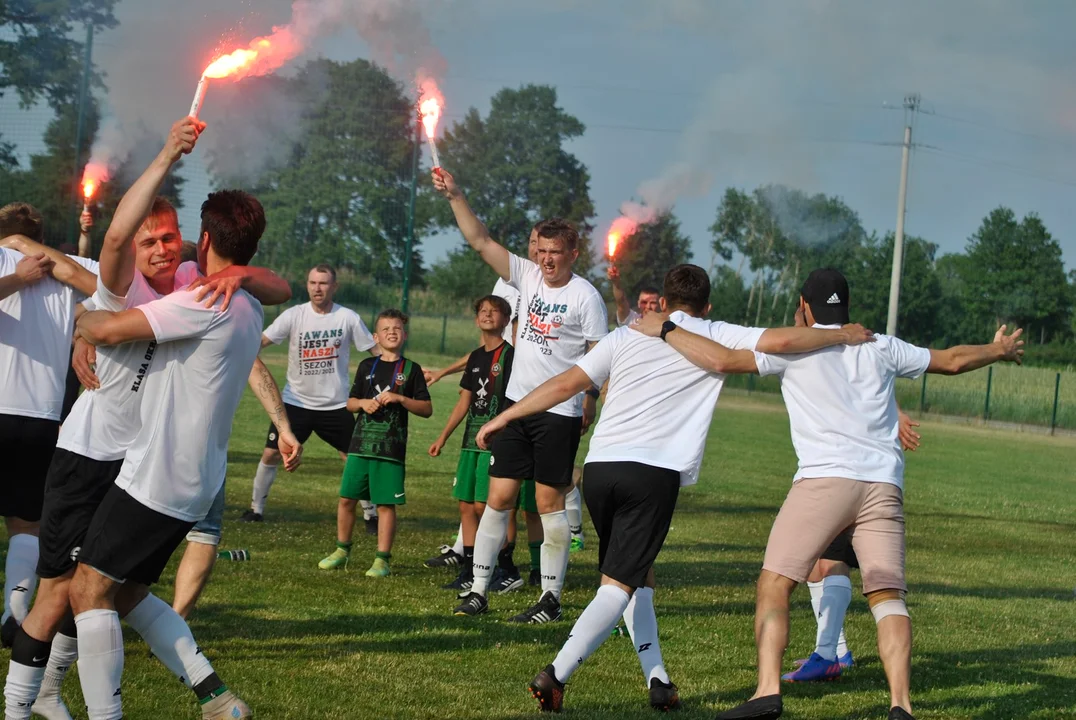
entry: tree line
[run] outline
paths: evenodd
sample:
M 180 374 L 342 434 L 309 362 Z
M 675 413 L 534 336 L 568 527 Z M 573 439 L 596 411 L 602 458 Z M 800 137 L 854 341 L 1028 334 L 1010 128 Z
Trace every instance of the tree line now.
M 461 308 L 495 282 L 491 271 L 462 243 L 432 266 L 424 260 L 422 240 L 439 233 L 457 234 L 449 207 L 433 195 L 427 168 L 417 167 L 415 98 L 383 69 L 362 59 L 339 63 L 318 58 L 290 75 L 248 79 L 215 94 L 217 146 L 206 157 L 214 186 L 242 187 L 255 193 L 267 210 L 268 227 L 256 261 L 278 270 L 301 287 L 305 269 L 320 261 L 342 268 L 344 302 L 387 305 L 398 301 L 408 234 L 414 232 L 411 283 L 420 309 Z M 709 229 L 711 258 L 695 260 L 710 268 L 714 317 L 734 322 L 769 326 L 790 324 L 800 286 L 810 269 L 826 265 L 842 269 L 851 284 L 854 319 L 878 330 L 885 326 L 894 237 L 865 229 L 857 213 L 837 197 L 771 184 L 753 189 L 727 188 Z M 1076 273 L 1066 274 L 1059 245 L 1036 214 L 1021 218 L 999 206 L 970 231 L 964 252 L 941 255 L 929 238 L 906 236 L 898 328 L 901 336 L 916 343 L 982 342 L 1001 321 L 1025 327 L 1032 344 L 1029 360 L 1057 364 L 1076 362 Z M 438 145 L 444 166 L 452 171 L 494 236 L 516 252 L 524 253 L 530 228 L 540 217 L 563 216 L 578 225 L 583 242 L 577 271 L 605 287 L 588 169 L 568 148 L 586 126 L 559 105 L 555 87 L 529 84 L 496 92 L 485 115 L 473 108 L 445 127 Z M 56 113 L 44 132 L 44 149 L 21 166 L 11 142 L 0 135 L 0 201 L 27 200 L 44 210 L 51 244 L 62 243 L 78 185 L 74 145 L 81 46 L 71 29 L 89 17 L 101 28 L 115 24 L 112 0 L 68 0 L 39 5 L 34 18 L 18 16 L 20 4 L 0 4 L 0 26 L 9 31 L 0 42 L 0 91 L 14 89 L 24 104 L 47 103 Z M 691 244 L 672 209 L 623 240 L 616 256 L 623 285 L 630 294 L 645 284 L 659 286 L 666 267 L 692 259 Z M 112 181 L 100 189 L 98 227 L 106 227 L 119 198 L 163 141 L 162 129 L 142 129 L 134 151 L 117 161 Z M 82 165 L 99 124 L 98 109 L 92 101 L 85 119 Z M 165 192 L 178 204 L 184 200 L 182 179 L 174 175 Z M 35 55 L 25 51 L 40 36 L 47 40 Z M 104 90 L 106 78 L 93 74 L 93 89 Z

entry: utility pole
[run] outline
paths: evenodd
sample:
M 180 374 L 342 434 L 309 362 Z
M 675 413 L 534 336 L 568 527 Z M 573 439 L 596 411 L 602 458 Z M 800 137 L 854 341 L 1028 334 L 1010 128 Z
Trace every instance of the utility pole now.
M 81 82 L 74 152 L 74 185 L 78 187 L 78 181 L 81 176 L 82 145 L 86 107 L 92 63 L 92 49 L 94 29 L 92 24 L 88 24 L 85 46 L 85 53 L 83 73 Z M 75 230 L 77 226 L 79 213 L 82 207 L 77 188 L 74 192 L 74 204 L 76 209 L 70 218 L 67 236 L 67 241 L 73 245 L 75 241 Z
M 900 289 L 903 262 L 904 228 L 908 175 L 912 133 L 915 115 L 919 110 L 920 98 L 919 94 L 912 94 L 905 97 L 906 123 L 903 145 L 900 184 L 898 198 L 898 211 L 895 234 L 893 261 L 886 331 L 887 335 L 896 336 Z
M 409 303 L 410 279 L 412 268 L 412 256 L 414 244 L 415 222 L 415 214 L 419 160 L 419 150 L 421 142 L 421 120 L 417 119 L 415 125 L 415 132 L 412 161 L 412 172 L 410 189 L 408 219 L 407 234 L 405 238 L 405 256 L 403 262 L 403 274 L 401 308 L 404 313 L 408 313 Z

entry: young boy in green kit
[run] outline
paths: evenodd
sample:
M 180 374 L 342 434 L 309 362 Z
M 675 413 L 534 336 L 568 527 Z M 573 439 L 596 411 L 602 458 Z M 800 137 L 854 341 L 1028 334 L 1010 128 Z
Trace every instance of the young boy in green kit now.
M 399 310 L 389 309 L 378 314 L 375 325 L 375 337 L 382 350 L 381 356 L 364 359 L 359 365 L 347 405 L 348 411 L 359 413 L 342 477 L 337 518 L 337 549 L 318 564 L 322 570 L 346 568 L 350 555 L 356 507 L 359 500 L 368 500 L 379 507 L 378 546 L 373 565 L 365 574 L 370 577 L 384 577 L 390 574 L 389 562 L 396 529 L 396 506 L 405 504 L 405 463 L 409 413 L 429 419 L 433 412 L 431 398 L 420 366 L 400 354 L 407 337 L 406 326 L 409 317 Z
M 460 382 L 460 396 L 443 430 L 428 452 L 431 457 L 437 457 L 458 425 L 466 419 L 462 448 L 453 485 L 453 498 L 459 501 L 464 551 L 459 574 L 454 582 L 444 585 L 445 589 L 467 590 L 473 581 L 473 552 L 476 533 L 488 494 L 490 453 L 479 448 L 474 439 L 482 425 L 503 410 L 506 402 L 504 394 L 511 372 L 514 347 L 503 338 L 503 332 L 511 317 L 511 308 L 507 301 L 495 295 L 488 295 L 475 302 L 476 323 L 482 334 L 482 345 L 470 354 Z

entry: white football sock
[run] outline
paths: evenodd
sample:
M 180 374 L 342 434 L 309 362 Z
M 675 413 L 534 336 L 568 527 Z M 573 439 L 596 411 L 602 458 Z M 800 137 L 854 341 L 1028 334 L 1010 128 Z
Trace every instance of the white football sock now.
M 559 601 L 565 582 L 565 577 L 568 565 L 571 535 L 565 510 L 541 515 L 544 537 L 541 550 L 542 595 L 550 591 Z
M 40 714 L 43 706 L 48 705 L 58 709 L 63 707 L 61 692 L 64 679 L 71 666 L 77 661 L 78 655 L 77 647 L 78 642 L 76 637 L 71 637 L 62 633 L 57 633 L 53 639 L 49 659 L 46 667 L 44 676 L 35 706 L 35 713 Z
M 378 517 L 376 505 L 372 504 L 370 501 L 364 500 L 359 500 L 359 503 L 362 508 L 364 521 Z
M 837 648 L 837 658 L 839 659 L 844 657 L 849 654 L 850 650 L 847 644 L 845 633 L 843 626 L 838 639 Z
M 36 570 L 39 554 L 38 536 L 23 533 L 11 536 L 9 540 L 5 569 L 4 602 L 4 611 L 0 624 L 13 616 L 18 624 L 22 623 L 28 613 L 38 580 Z
M 112 610 L 96 609 L 78 614 L 75 619 L 78 633 L 79 677 L 90 720 L 122 720 L 121 680 L 124 662 L 122 632 L 118 613 Z
M 807 582 L 807 586 L 810 594 L 812 609 L 813 607 L 813 614 L 817 624 L 817 622 L 820 610 L 820 604 L 823 591 L 823 581 L 816 582 Z
M 251 508 L 253 512 L 260 514 L 264 514 L 265 505 L 272 486 L 276 478 L 278 465 L 269 465 L 259 462 L 257 470 L 253 481 L 252 500 Z
M 629 595 L 616 585 L 601 585 L 594 598 L 580 616 L 553 663 L 556 678 L 564 684 L 582 663 L 587 658 L 607 639 L 623 614 L 629 602 Z
M 211 664 L 198 647 L 187 624 L 169 605 L 150 593 L 124 619 L 143 639 L 156 657 L 188 687 L 192 688 L 210 676 L 214 671 Z
M 571 491 L 565 496 L 565 510 L 571 535 L 581 535 L 583 531 L 582 512 L 582 502 L 580 490 L 574 486 Z
M 663 683 L 668 684 L 670 680 L 665 668 L 658 638 L 658 629 L 656 615 L 653 603 L 654 589 L 647 587 L 637 588 L 623 614 L 624 621 L 638 656 L 647 687 L 649 687 L 651 680 L 656 677 Z
M 10 661 L 4 690 L 5 704 L 5 720 L 31 720 L 31 706 L 38 696 L 44 675 L 46 670 L 44 666 L 38 667 L 24 665 L 14 661 Z
M 837 652 L 838 639 L 841 633 L 845 616 L 852 597 L 852 585 L 849 577 L 841 575 L 825 577 L 823 584 L 823 592 L 819 602 L 818 629 L 815 652 L 826 660 L 834 660 L 838 657 Z
M 458 555 L 462 557 L 464 553 L 464 548 L 463 527 L 461 522 L 452 550 Z
M 510 514 L 508 510 L 498 511 L 488 505 L 480 520 L 476 535 L 473 562 L 473 572 L 474 578 L 471 591 L 485 596 L 497 558 L 506 537 Z

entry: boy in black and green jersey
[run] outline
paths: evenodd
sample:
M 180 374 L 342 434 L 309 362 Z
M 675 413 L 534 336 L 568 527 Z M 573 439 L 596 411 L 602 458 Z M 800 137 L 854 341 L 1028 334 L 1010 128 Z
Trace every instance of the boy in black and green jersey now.
M 319 568 L 327 570 L 346 567 L 350 554 L 356 507 L 359 500 L 368 500 L 379 507 L 378 547 L 374 562 L 365 575 L 372 577 L 383 577 L 390 574 L 389 562 L 396 529 L 396 506 L 405 504 L 405 463 L 409 413 L 428 419 L 433 413 L 431 398 L 420 366 L 399 354 L 406 340 L 407 315 L 397 310 L 386 310 L 378 315 L 375 325 L 375 337 L 382 350 L 381 356 L 364 359 L 359 365 L 347 405 L 349 412 L 359 412 L 342 478 L 337 519 L 337 549 L 319 563 Z
M 427 452 L 432 457 L 439 456 L 448 439 L 461 422 L 466 421 L 462 448 L 453 485 L 453 497 L 459 502 L 463 543 L 463 556 L 459 575 L 454 582 L 444 585 L 445 589 L 467 590 L 473 580 L 472 561 L 476 532 L 489 492 L 489 465 L 490 453 L 479 448 L 475 440 L 478 431 L 483 424 L 503 410 L 506 402 L 504 394 L 511 372 L 514 347 L 503 338 L 503 331 L 511 319 L 511 308 L 505 299 L 490 294 L 475 302 L 476 324 L 482 332 L 482 345 L 470 354 L 460 382 L 460 396 L 441 434 Z

